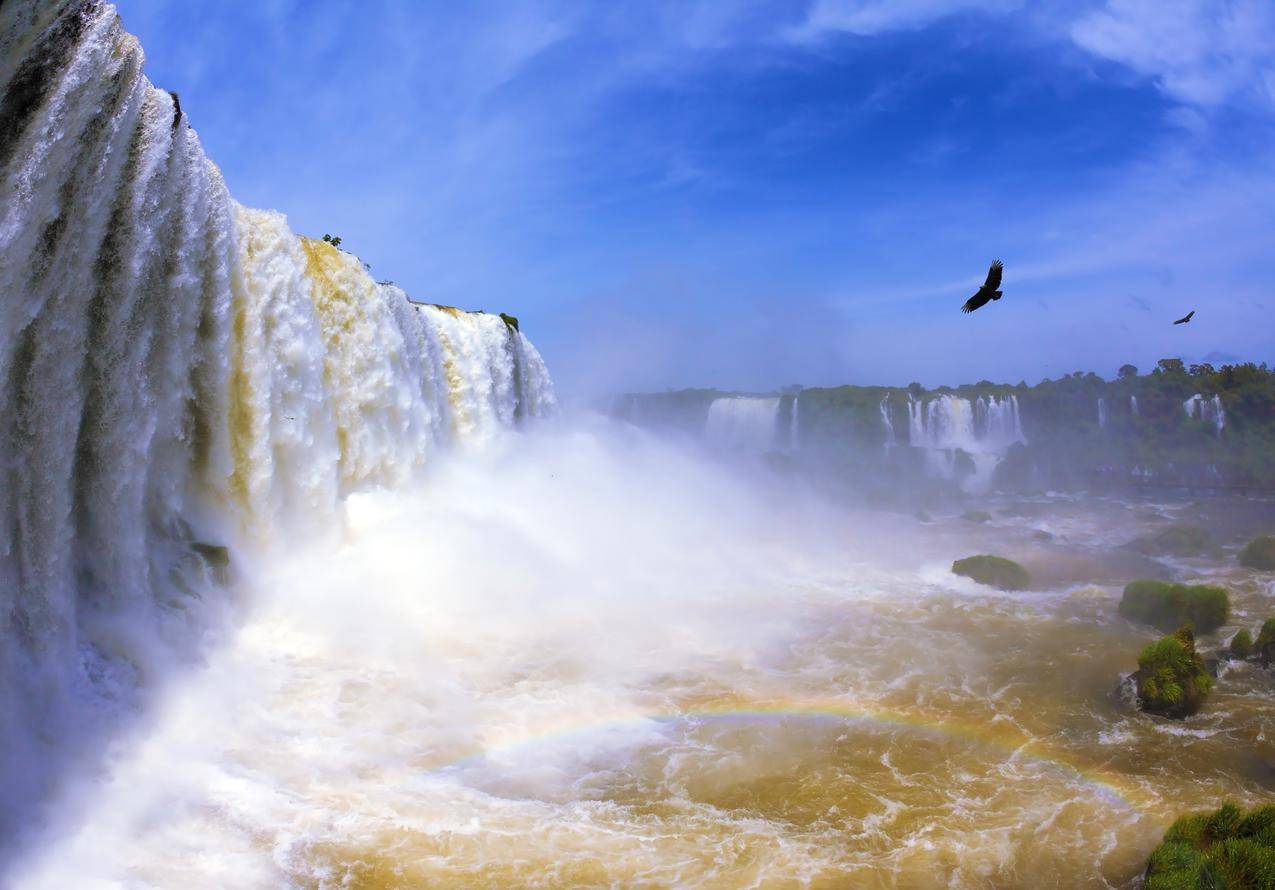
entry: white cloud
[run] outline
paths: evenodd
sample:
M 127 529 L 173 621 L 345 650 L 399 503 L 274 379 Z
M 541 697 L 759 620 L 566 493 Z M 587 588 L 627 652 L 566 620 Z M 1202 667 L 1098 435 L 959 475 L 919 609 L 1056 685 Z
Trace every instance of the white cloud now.
M 1062 3 L 1025 6 L 1022 0 L 815 0 L 802 23 L 788 32 L 796 42 L 813 42 L 835 34 L 873 35 L 895 30 L 918 29 L 955 14 L 981 12 L 993 17 L 1019 13 L 1021 20 L 1047 34 L 1071 42 L 1092 55 L 1123 65 L 1137 74 L 1153 79 L 1164 93 L 1177 101 L 1202 108 L 1237 102 L 1275 109 L 1275 2 L 1271 0 L 1102 0 L 1096 3 Z
M 1232 101 L 1259 101 L 1270 108 L 1273 96 L 1267 86 L 1275 76 L 1275 4 L 1269 0 L 1108 0 L 1104 8 L 1088 13 L 1073 24 L 1070 33 L 1077 44 L 1093 54 L 1126 65 L 1134 71 L 1154 79 L 1165 93 L 1188 104 L 1210 106 Z
M 1022 7 L 1022 0 L 816 0 L 804 23 L 792 33 L 799 40 L 814 40 L 832 33 L 843 32 L 861 35 L 871 35 L 893 30 L 923 27 L 943 17 L 960 12 L 982 11 L 998 14 L 1014 11 Z

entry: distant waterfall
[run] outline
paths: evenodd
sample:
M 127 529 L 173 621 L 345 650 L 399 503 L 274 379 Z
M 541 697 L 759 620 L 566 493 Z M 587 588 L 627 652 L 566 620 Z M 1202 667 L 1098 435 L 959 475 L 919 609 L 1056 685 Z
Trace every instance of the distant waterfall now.
M 1107 411 L 1105 399 L 1100 396 L 1097 400 L 1097 417 L 1099 428 L 1105 428 L 1107 424 Z
M 879 408 L 881 417 L 885 432 L 884 441 L 884 448 L 887 454 L 892 451 L 896 444 L 896 435 L 893 426 L 889 408 L 889 394 L 887 393 L 880 402 Z
M 1225 411 L 1219 396 L 1215 394 L 1211 397 L 1206 398 L 1200 394 L 1195 394 L 1183 402 L 1183 407 L 1188 417 L 1206 422 L 1214 426 L 1215 434 L 1220 437 L 1225 426 Z
M 725 450 L 751 454 L 761 454 L 774 448 L 778 421 L 779 397 L 726 397 L 713 400 L 709 407 L 706 425 L 706 437 L 713 446 Z
M 0 506 L 0 782 L 7 787 L 0 824 L 41 793 L 44 750 L 92 721 L 92 702 L 120 696 L 163 670 L 158 639 L 182 649 L 179 630 L 224 580 L 229 553 L 221 544 L 275 538 L 295 527 L 321 527 L 347 491 L 402 482 L 449 443 L 472 442 L 556 405 L 550 377 L 532 343 L 499 317 L 410 303 L 400 289 L 374 282 L 354 255 L 290 232 L 283 215 L 236 205 L 170 93 L 153 88 L 142 74 L 142 52 L 109 5 L 93 0 L 6 0 L 0 11 L 0 427 L 4 499 Z
M 1132 395 L 1130 397 L 1130 411 L 1132 417 L 1139 417 L 1139 410 L 1136 396 Z
M 793 395 L 789 436 L 789 446 L 791 451 L 796 451 L 799 446 L 799 405 L 800 393 Z
M 973 463 L 973 470 L 963 480 L 964 487 L 972 491 L 985 490 L 997 465 L 1012 444 L 1025 441 L 1021 428 L 1016 397 L 979 396 L 973 404 L 967 399 L 945 393 L 927 401 L 909 400 L 909 441 L 913 445 L 924 449 L 927 473 L 942 478 L 956 478 L 958 469 L 958 452 L 966 452 Z

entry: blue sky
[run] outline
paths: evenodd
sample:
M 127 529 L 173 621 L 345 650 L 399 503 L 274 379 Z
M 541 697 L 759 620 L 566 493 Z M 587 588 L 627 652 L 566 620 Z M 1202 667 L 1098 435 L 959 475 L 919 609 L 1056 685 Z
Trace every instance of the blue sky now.
M 412 2 L 116 0 L 126 27 L 141 37 L 152 81 L 174 90 L 240 202 L 283 210 L 300 233 L 340 233 L 348 247 L 418 299 L 517 314 L 567 393 L 705 385 L 759 390 L 785 384 L 1034 381 L 1084 368 L 1109 376 L 1126 360 L 1147 369 L 1160 357 L 1275 360 L 1275 8 L 1271 0 L 754 0 L 673 0 Z M 957 311 L 996 256 L 1006 261 L 1005 300 L 967 317 Z M 1191 307 L 1198 313 L 1190 326 L 1168 324 Z

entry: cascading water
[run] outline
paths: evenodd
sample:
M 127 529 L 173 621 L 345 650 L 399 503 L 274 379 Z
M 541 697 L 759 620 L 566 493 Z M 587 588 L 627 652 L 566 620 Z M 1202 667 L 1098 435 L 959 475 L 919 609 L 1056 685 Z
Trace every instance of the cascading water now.
M 1025 441 L 1021 428 L 1016 397 L 979 396 L 972 405 L 968 399 L 943 393 L 929 401 L 909 400 L 909 440 L 912 445 L 924 449 L 927 472 L 933 476 L 950 479 L 958 477 L 960 452 L 967 454 L 974 466 L 963 474 L 962 486 L 970 491 L 983 491 L 989 486 L 994 469 L 1012 444 Z
M 729 451 L 751 454 L 760 454 L 773 449 L 775 441 L 780 400 L 778 397 L 726 397 L 713 400 L 709 407 L 705 429 L 707 439 L 714 447 Z
M 889 408 L 889 394 L 887 393 L 880 402 L 879 408 L 884 430 L 884 449 L 887 454 L 892 451 L 896 444 L 897 439 L 893 426 Z
M 1097 401 L 1097 412 L 1098 424 L 1100 428 L 1105 428 L 1107 421 L 1107 410 L 1104 398 L 1099 397 Z
M 795 451 L 799 448 L 799 404 L 800 394 L 798 393 L 793 395 L 789 442 L 790 450 Z
M 1183 407 L 1188 417 L 1208 423 L 1214 427 L 1215 435 L 1220 437 L 1225 426 L 1225 411 L 1219 396 L 1215 394 L 1211 397 L 1207 398 L 1198 393 L 1183 401 Z
M 1136 396 L 1130 395 L 1130 410 L 1131 416 L 1135 417 L 1139 416 L 1139 410 Z
M 400 484 L 448 443 L 473 441 L 555 407 L 551 381 L 533 345 L 499 317 L 409 303 L 400 289 L 374 282 L 354 255 L 291 233 L 282 215 L 237 206 L 170 93 L 153 88 L 142 73 L 142 52 L 109 5 L 93 0 L 7 0 L 0 10 L 0 274 L 6 301 L 0 313 L 0 436 L 5 498 L 0 507 L 0 604 L 0 779 L 5 785 L 0 836 L 46 788 L 50 773 L 40 767 L 91 721 L 96 702 L 128 698 L 162 667 L 164 652 L 187 647 L 197 634 L 190 619 L 225 580 L 230 545 L 247 545 L 325 524 L 344 494 L 364 487 Z

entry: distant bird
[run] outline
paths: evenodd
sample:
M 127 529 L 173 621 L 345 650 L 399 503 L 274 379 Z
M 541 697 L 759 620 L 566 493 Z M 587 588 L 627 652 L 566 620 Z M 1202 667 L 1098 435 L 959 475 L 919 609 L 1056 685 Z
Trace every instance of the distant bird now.
M 1173 322 L 1174 325 L 1183 324 L 1190 322 L 1194 314 L 1195 310 L 1191 310 L 1187 315 Z
M 962 312 L 969 313 L 982 307 L 990 301 L 999 300 L 1003 293 L 997 289 L 1000 285 L 1002 276 L 1003 264 L 999 259 L 991 264 L 986 281 L 973 296 L 966 301 L 962 307 Z

